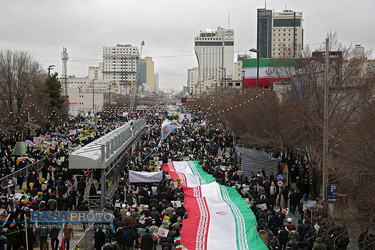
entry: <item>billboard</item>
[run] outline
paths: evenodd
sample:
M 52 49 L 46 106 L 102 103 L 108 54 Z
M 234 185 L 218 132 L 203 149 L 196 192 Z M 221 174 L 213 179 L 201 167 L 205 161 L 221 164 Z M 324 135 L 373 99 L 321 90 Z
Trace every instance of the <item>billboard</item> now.
M 259 59 L 259 86 L 273 86 L 273 82 L 286 81 L 291 80 L 291 77 L 294 73 L 295 63 L 295 59 Z M 257 65 L 258 67 L 257 59 L 249 59 L 243 60 L 244 82 L 244 86 L 257 86 Z

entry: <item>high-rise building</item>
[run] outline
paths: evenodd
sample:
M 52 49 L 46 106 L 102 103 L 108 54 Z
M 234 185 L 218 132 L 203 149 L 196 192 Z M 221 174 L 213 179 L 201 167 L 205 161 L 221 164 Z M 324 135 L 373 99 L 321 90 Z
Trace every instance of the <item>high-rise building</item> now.
M 154 62 L 152 59 L 152 57 L 145 57 L 144 59 L 140 59 L 139 64 L 139 72 L 138 85 L 142 86 L 143 84 L 147 84 L 148 88 L 149 88 L 150 92 L 155 92 L 154 79 Z
M 112 82 L 115 82 L 120 85 L 125 86 L 123 85 L 129 86 L 133 84 L 137 81 L 138 63 L 139 53 L 138 48 L 133 46 L 129 44 L 125 45 L 119 44 L 116 46 L 103 47 L 103 76 L 104 80 L 108 80 Z
M 159 73 L 155 73 L 154 76 L 154 87 L 155 93 L 159 93 Z
M 103 62 L 99 62 L 99 66 L 89 66 L 88 71 L 88 78 L 91 80 L 104 80 L 103 73 Z
M 365 57 L 365 48 L 359 44 L 356 44 L 353 51 L 354 55 L 354 57 Z
M 198 80 L 200 86 L 198 91 L 203 90 L 204 91 L 216 86 L 220 85 L 223 79 L 233 74 L 234 52 L 234 29 L 226 29 L 218 27 L 216 31 L 213 31 L 209 29 L 200 32 L 199 36 L 195 36 L 195 45 L 194 49 L 197 57 L 199 73 Z
M 196 92 L 195 88 L 197 87 L 199 72 L 199 68 L 197 67 L 193 67 L 195 68 L 188 69 L 187 74 L 187 87 L 189 91 L 189 93 L 194 93 Z
M 302 21 L 303 23 L 302 12 L 295 12 L 291 10 L 285 10 L 282 12 L 273 12 L 272 10 L 262 9 L 258 9 L 257 16 L 257 47 L 260 58 L 292 58 L 301 57 L 301 53 L 303 48 L 303 28 Z

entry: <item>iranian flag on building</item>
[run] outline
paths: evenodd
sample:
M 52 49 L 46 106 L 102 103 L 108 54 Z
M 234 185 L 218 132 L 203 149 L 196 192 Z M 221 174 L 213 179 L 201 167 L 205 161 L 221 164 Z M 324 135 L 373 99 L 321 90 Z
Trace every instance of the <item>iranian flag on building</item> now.
M 291 77 L 294 73 L 295 63 L 295 59 L 259 59 L 259 86 L 273 86 L 273 83 L 281 81 L 291 80 Z M 257 59 L 249 59 L 247 60 L 243 60 L 244 82 L 245 86 L 257 86 Z
M 173 180 L 181 179 L 180 187 L 182 185 L 185 196 L 185 206 L 189 215 L 183 222 L 183 227 L 181 231 L 181 245 L 188 249 L 214 250 L 219 249 L 264 250 L 268 249 L 257 233 L 257 226 L 254 214 L 242 197 L 234 188 L 219 184 L 215 181 L 213 176 L 206 173 L 198 163 L 198 161 L 190 161 L 186 162 L 174 162 L 163 165 L 163 170 L 168 172 Z

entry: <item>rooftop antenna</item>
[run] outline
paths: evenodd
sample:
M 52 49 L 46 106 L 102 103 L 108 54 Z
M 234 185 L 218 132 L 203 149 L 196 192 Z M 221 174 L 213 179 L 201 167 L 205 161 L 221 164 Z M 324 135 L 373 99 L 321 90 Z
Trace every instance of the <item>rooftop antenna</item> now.
M 265 9 L 267 9 L 266 4 L 266 0 L 265 3 Z
M 230 27 L 230 12 L 228 12 L 228 30 Z
M 68 93 L 67 72 L 67 62 L 69 58 L 68 55 L 67 48 L 63 47 L 63 52 L 61 54 L 61 58 L 63 63 L 62 72 L 62 78 L 64 82 L 65 93 L 63 94 L 67 97 L 68 97 Z
M 285 4 L 285 10 L 287 10 L 287 4 Z

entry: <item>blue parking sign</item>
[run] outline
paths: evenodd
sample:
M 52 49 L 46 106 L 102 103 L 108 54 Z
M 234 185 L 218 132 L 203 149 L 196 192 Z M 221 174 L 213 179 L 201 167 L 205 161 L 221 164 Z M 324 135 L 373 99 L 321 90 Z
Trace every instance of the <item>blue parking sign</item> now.
M 339 192 L 339 186 L 335 184 L 328 184 L 326 188 L 326 196 L 329 203 L 333 203 L 337 202 L 337 196 Z

